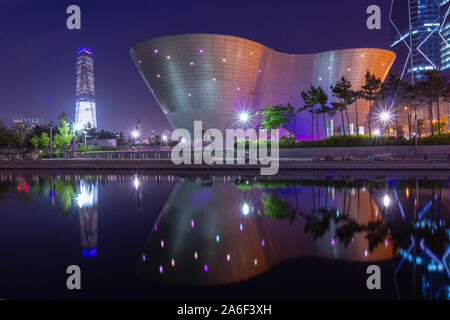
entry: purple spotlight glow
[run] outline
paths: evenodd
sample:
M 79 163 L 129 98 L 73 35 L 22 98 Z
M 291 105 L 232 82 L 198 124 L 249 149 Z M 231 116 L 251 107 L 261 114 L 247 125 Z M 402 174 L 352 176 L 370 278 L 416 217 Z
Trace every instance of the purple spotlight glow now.
M 88 257 L 88 258 L 93 257 L 95 256 L 97 251 L 96 247 L 93 248 L 89 250 L 82 249 L 84 250 L 82 250 L 83 254 L 83 256 Z
M 86 47 L 82 47 L 78 49 L 77 54 L 79 54 L 83 52 L 85 52 L 91 55 L 92 55 L 92 53 L 91 49 L 90 49 Z
M 159 272 L 162 273 L 163 273 L 163 267 L 161 264 L 159 267 Z
M 161 248 L 164 248 L 164 242 L 165 241 L 161 240 Z
M 388 240 L 386 238 L 385 243 L 385 247 L 388 247 Z
M 261 242 L 263 248 L 264 246 L 265 248 L 265 241 L 263 238 Z
M 157 225 L 155 223 L 154 228 L 154 230 L 157 231 Z
M 335 239 L 333 236 L 331 239 L 331 245 L 334 246 L 335 246 Z
M 364 256 L 367 257 L 368 256 L 368 252 L 366 249 L 364 252 Z
M 156 55 L 158 53 L 158 49 L 155 49 L 154 52 Z
M 208 272 L 208 266 L 206 263 L 204 266 L 204 271 L 207 272 Z
M 260 69 L 259 68 L 258 73 L 261 73 L 263 71 Z
M 194 225 L 194 221 L 192 218 L 190 224 L 192 229 L 193 227 L 194 229 L 195 223 Z
M 203 48 L 202 50 L 201 48 L 199 51 L 200 54 L 203 54 L 204 52 Z
M 193 95 L 190 93 L 188 93 L 188 96 L 191 97 Z
M 227 257 L 227 261 L 230 261 L 230 254 L 227 254 L 226 259 Z

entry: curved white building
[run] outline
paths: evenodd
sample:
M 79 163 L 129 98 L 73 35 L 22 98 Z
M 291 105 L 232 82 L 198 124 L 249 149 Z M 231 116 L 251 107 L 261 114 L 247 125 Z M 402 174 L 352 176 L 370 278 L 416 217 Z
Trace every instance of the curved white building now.
M 217 128 L 222 130 L 241 126 L 236 119 L 237 114 L 243 110 L 253 112 L 264 106 L 289 103 L 297 108 L 303 106 L 301 91 L 307 91 L 311 85 L 320 86 L 328 93 L 331 102 L 332 97 L 330 88 L 343 76 L 350 80 L 354 89 L 359 89 L 365 82 L 365 74 L 367 70 L 384 80 L 395 58 L 395 53 L 381 49 L 346 49 L 313 54 L 292 54 L 280 53 L 257 42 L 233 36 L 210 34 L 186 34 L 160 37 L 140 42 L 130 50 L 130 55 L 161 108 L 174 128 L 186 128 L 192 132 L 194 120 L 202 120 L 204 129 Z M 297 137 L 306 139 L 310 137 L 310 114 L 300 113 L 297 119 Z M 369 108 L 367 102 L 361 100 L 358 105 L 359 125 L 363 125 Z M 356 115 L 352 106 L 349 114 L 351 123 L 356 127 Z M 335 117 L 334 126 L 340 126 L 340 117 Z M 326 135 L 321 123 L 321 137 Z

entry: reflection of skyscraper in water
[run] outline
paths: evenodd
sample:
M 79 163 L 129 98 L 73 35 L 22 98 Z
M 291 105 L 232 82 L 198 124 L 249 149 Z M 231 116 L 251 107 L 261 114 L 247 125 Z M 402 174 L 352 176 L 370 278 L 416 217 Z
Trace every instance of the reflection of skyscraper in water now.
M 98 181 L 92 182 L 81 180 L 80 182 L 77 199 L 79 211 L 80 225 L 80 234 L 83 251 L 83 255 L 87 257 L 96 256 L 98 237 L 97 231 L 98 211 Z

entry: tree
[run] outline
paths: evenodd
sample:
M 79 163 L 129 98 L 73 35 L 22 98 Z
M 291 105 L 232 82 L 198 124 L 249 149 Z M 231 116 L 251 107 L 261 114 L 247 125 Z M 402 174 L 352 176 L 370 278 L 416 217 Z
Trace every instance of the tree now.
M 59 116 L 58 120 L 59 119 L 58 133 L 55 134 L 53 138 L 53 143 L 54 147 L 59 149 L 59 151 L 67 152 L 68 148 L 70 145 L 72 141 L 74 135 L 72 131 L 71 127 L 68 121 L 66 120 L 64 112 Z
M 445 99 L 448 93 L 449 81 L 448 77 L 443 75 L 441 76 L 438 70 L 434 70 L 432 71 L 428 71 L 425 73 L 426 79 L 420 82 L 419 84 L 422 94 L 427 98 L 429 106 L 430 123 L 432 134 L 434 134 L 433 104 L 433 100 L 435 101 L 437 106 L 438 128 L 438 134 L 441 135 L 441 128 L 440 124 L 441 120 L 440 115 L 440 99 L 443 98 Z
M 353 103 L 352 96 L 350 88 L 352 87 L 351 83 L 344 76 L 336 83 L 335 87 L 331 86 L 331 90 L 334 97 L 338 99 L 339 102 L 334 102 L 331 104 L 334 112 L 340 112 L 341 114 L 342 131 L 344 136 L 346 135 L 345 128 L 344 112 L 345 114 L 346 112 L 347 122 L 349 122 L 347 110 L 347 106 Z M 348 128 L 350 123 L 348 123 L 347 130 Z M 349 133 L 350 136 L 350 132 Z
M 412 109 L 413 110 L 414 108 L 414 114 L 416 114 L 416 106 L 413 107 L 413 102 L 418 99 L 419 92 L 417 84 L 413 85 L 408 82 L 404 81 L 403 80 L 400 84 L 399 89 L 397 96 L 400 101 L 400 102 L 404 102 L 407 106 L 406 105 L 406 109 L 408 117 L 409 132 L 409 136 L 411 139 L 412 135 L 412 123 L 411 119 L 413 115 Z
M 14 143 L 13 142 L 13 141 L 11 132 L 4 126 L 2 122 L 0 122 L 0 147 L 7 147 Z
M 381 79 L 377 78 L 376 77 L 375 75 L 370 73 L 370 71 L 367 71 L 365 76 L 366 80 L 365 85 L 362 86 L 362 92 L 363 98 L 367 101 L 369 101 L 369 116 L 368 114 L 369 119 L 368 123 L 369 137 L 371 137 L 371 127 L 372 109 L 372 105 L 374 101 L 376 96 L 379 92 L 381 88 Z
M 325 114 L 327 114 L 332 111 L 332 108 L 331 108 L 327 105 L 328 101 L 328 96 L 323 89 L 319 86 L 317 91 L 316 100 L 319 106 L 319 108 L 317 111 L 318 114 L 322 114 L 325 133 L 325 138 L 328 139 L 328 136 L 326 128 L 326 119 Z
M 27 133 L 27 129 L 24 125 L 20 124 L 15 124 L 11 129 L 13 144 L 17 147 L 23 148 L 24 143 Z
M 316 88 L 312 87 L 311 85 L 310 90 L 306 91 L 308 92 L 302 91 L 301 95 L 304 101 L 304 107 L 299 111 L 307 111 L 311 113 L 312 124 L 311 127 L 311 141 L 314 141 L 314 124 L 315 106 L 316 102 L 315 104 L 314 96 L 316 96 L 316 92 L 315 94 Z
M 417 119 L 417 133 L 419 137 L 421 137 L 425 130 L 425 120 L 423 119 Z
M 37 151 L 37 149 L 39 145 L 39 137 L 35 135 L 30 139 L 30 143 L 34 146 L 36 151 Z
M 401 83 L 401 79 L 398 76 L 391 72 L 389 72 L 388 76 L 384 83 L 381 86 L 380 93 L 383 99 L 390 97 L 392 101 L 391 107 L 394 111 L 394 115 L 396 123 L 396 135 L 399 136 L 399 120 L 397 95 L 399 91 Z
M 360 91 L 354 90 L 350 90 L 351 97 L 349 102 L 351 102 L 351 104 L 355 103 L 355 107 L 356 125 L 356 133 L 358 137 L 359 135 L 359 128 L 358 109 L 358 100 L 362 98 L 362 92 Z
M 50 139 L 47 133 L 46 132 L 42 132 L 42 133 L 39 139 L 39 144 L 45 149 L 47 149 L 49 145 Z
M 344 112 L 346 116 L 348 124 L 347 127 L 348 133 L 350 136 L 349 127 L 349 119 L 347 110 L 347 106 L 353 103 L 353 98 L 351 88 L 351 83 L 344 76 L 336 83 L 335 87 L 331 86 L 331 91 L 332 89 L 333 96 L 339 100 L 339 102 L 332 104 L 334 112 L 341 112 L 341 117 L 343 132 L 344 137 L 346 133 L 345 131 L 345 127 Z
M 292 107 L 280 105 L 272 105 L 261 108 L 257 111 L 255 115 L 261 114 L 262 116 L 260 127 L 269 130 L 274 129 L 278 129 L 282 127 L 286 127 L 292 120 L 294 116 L 293 109 Z

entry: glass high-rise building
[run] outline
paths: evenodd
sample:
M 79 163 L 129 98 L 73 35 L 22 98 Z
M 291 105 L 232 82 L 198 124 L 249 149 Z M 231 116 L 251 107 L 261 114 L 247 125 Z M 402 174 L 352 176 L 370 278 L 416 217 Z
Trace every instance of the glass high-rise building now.
M 391 25 L 391 40 L 390 49 L 396 53 L 397 57 L 392 68 L 393 72 L 399 75 L 404 79 L 421 79 L 425 71 L 432 70 L 443 70 L 450 67 L 448 38 L 450 38 L 450 24 L 446 16 L 448 15 L 448 8 L 450 0 L 392 0 L 391 5 L 391 13 L 390 17 Z
M 93 56 L 92 51 L 88 48 L 83 47 L 79 49 L 77 53 L 76 76 L 76 93 L 75 116 L 75 125 L 93 128 L 97 128 L 96 108 L 95 97 L 94 75 Z
M 450 0 L 441 0 L 441 26 L 440 31 L 441 41 L 441 70 L 446 70 L 450 71 Z

